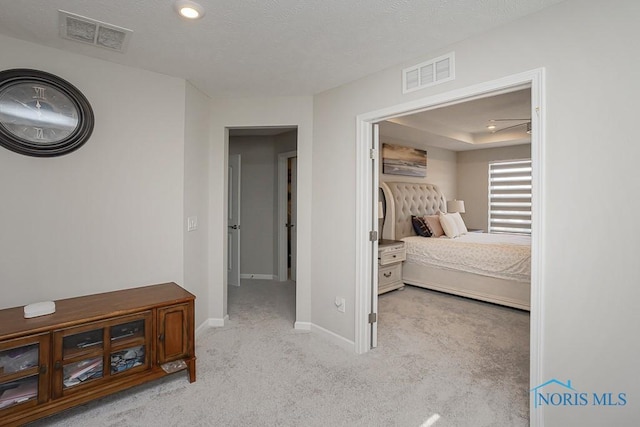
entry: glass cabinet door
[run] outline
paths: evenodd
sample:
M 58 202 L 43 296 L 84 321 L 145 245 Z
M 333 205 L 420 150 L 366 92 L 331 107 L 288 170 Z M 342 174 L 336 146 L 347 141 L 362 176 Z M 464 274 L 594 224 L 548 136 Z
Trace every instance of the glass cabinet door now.
M 110 327 L 109 335 L 110 335 L 110 364 L 109 375 L 117 375 L 133 372 L 145 369 L 149 367 L 149 358 L 147 346 L 150 337 L 151 317 L 150 312 L 147 312 L 134 318 L 127 318 L 119 319 L 116 324 Z
M 103 358 L 101 354 L 97 357 L 93 357 L 88 359 L 84 359 L 78 362 L 70 363 L 63 366 L 63 382 L 64 388 L 72 387 L 93 379 L 102 378 L 103 374 Z
M 56 398 L 99 384 L 116 376 L 121 376 L 150 368 L 148 343 L 151 337 L 151 311 L 141 313 L 73 328 L 54 331 L 54 356 L 56 372 L 54 376 L 53 393 Z
M 103 377 L 104 373 L 104 341 L 105 329 L 99 325 L 90 325 L 86 327 L 74 328 L 56 332 L 57 359 L 55 367 L 58 372 L 57 377 L 61 376 L 62 390 L 70 389 Z M 58 389 L 56 395 L 61 391 Z
M 0 413 L 13 410 L 11 408 L 21 408 L 29 404 L 33 405 L 48 400 L 48 374 L 49 334 L 45 333 L 24 338 L 6 341 L 0 344 Z
M 0 384 L 0 410 L 33 400 L 37 400 L 38 394 L 38 376 L 35 375 Z
M 39 343 L 33 343 L 0 351 L 0 375 L 6 375 L 19 373 L 39 365 Z

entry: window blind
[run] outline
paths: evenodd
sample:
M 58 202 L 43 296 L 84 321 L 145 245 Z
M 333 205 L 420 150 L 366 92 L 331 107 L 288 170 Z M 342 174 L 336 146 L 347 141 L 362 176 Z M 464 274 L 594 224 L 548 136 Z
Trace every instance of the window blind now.
M 531 160 L 510 161 L 490 162 L 489 167 L 489 233 L 531 234 L 531 207 L 532 173 Z

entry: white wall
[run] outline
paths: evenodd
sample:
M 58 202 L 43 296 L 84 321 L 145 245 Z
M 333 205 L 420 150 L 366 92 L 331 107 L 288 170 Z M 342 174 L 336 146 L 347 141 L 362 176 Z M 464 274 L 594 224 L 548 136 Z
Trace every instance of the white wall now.
M 208 180 L 209 168 L 210 119 L 211 99 L 187 82 L 186 93 L 184 165 L 184 215 L 182 225 L 184 236 L 184 287 L 196 295 L 196 325 L 200 325 L 208 318 L 209 280 L 208 274 L 209 252 L 208 248 L 209 216 L 209 184 Z M 197 217 L 197 230 L 186 232 L 187 217 Z
M 379 152 L 382 153 L 382 144 L 386 143 L 391 144 L 412 147 L 422 149 L 427 151 L 427 173 L 426 177 L 414 177 L 398 175 L 383 174 L 382 156 L 379 156 L 379 169 L 380 173 L 379 182 L 413 182 L 434 184 L 438 186 L 448 200 L 457 198 L 457 171 L 456 152 L 413 142 L 405 141 L 380 135 L 379 141 L 380 143 Z
M 640 85 L 635 83 L 640 72 L 640 58 L 630 46 L 639 37 L 640 3 L 633 1 L 600 2 L 570 0 L 503 27 L 341 87 L 317 95 L 314 99 L 313 181 L 313 212 L 324 212 L 313 216 L 312 313 L 314 323 L 346 338 L 354 340 L 355 244 L 355 119 L 357 115 L 545 66 L 546 70 L 546 105 L 541 106 L 547 118 L 546 141 L 542 170 L 544 182 L 542 207 L 544 227 L 541 237 L 544 328 L 541 352 L 543 378 L 571 379 L 575 387 L 583 391 L 626 392 L 633 400 L 623 407 L 554 407 L 544 410 L 546 425 L 628 425 L 638 414 L 640 392 L 638 355 L 640 344 L 633 327 L 640 324 L 640 311 L 636 307 L 640 294 L 640 270 L 637 265 L 640 243 L 635 233 L 616 232 L 616 227 L 593 234 L 593 213 L 607 210 L 610 201 L 627 200 L 630 208 L 616 212 L 616 224 L 634 224 L 640 201 L 632 196 L 640 190 L 640 180 L 636 165 L 640 149 L 635 137 L 636 100 L 640 97 Z M 402 96 L 401 89 L 401 68 L 455 49 L 456 80 Z M 335 295 L 347 295 L 347 313 L 340 315 L 333 306 Z M 329 211 L 326 206 L 341 206 Z
M 458 193 L 457 198 L 465 202 L 465 212 L 462 216 L 468 228 L 482 229 L 487 232 L 488 224 L 488 170 L 490 162 L 502 160 L 512 160 L 531 159 L 531 144 L 524 144 L 515 146 L 457 152 L 457 173 Z
M 210 166 L 210 272 L 210 308 L 211 318 L 218 322 L 227 317 L 227 271 L 226 234 L 227 182 L 228 134 L 226 128 L 241 127 L 298 126 L 298 238 L 296 300 L 296 325 L 301 328 L 310 327 L 311 315 L 310 307 L 311 289 L 311 199 L 313 106 L 312 97 L 281 97 L 279 98 L 243 98 L 229 99 L 223 98 L 213 99 L 211 116 L 212 130 Z
M 185 105 L 185 82 L 179 79 L 76 55 L 0 36 L 0 69 L 33 68 L 56 74 L 79 88 L 89 100 L 95 113 L 95 128 L 89 141 L 76 152 L 56 158 L 25 157 L 0 147 L 0 308 L 35 302 L 170 281 L 183 282 L 183 200 Z

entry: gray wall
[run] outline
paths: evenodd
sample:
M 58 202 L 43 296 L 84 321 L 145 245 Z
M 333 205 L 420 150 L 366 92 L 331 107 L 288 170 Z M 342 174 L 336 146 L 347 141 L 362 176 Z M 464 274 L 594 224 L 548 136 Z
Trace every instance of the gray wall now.
M 464 220 L 468 228 L 474 228 L 487 230 L 488 218 L 488 168 L 490 162 L 500 160 L 531 159 L 531 143 L 517 146 L 457 152 L 457 179 L 458 185 L 457 198 L 464 201 L 466 213 L 462 214 Z
M 209 142 L 210 138 L 209 119 L 211 104 L 211 99 L 187 82 L 186 88 L 185 117 L 184 180 L 184 201 L 183 230 L 186 230 L 187 217 L 196 216 L 198 223 L 197 229 L 190 232 L 184 232 L 184 286 L 197 296 L 196 301 L 196 326 L 201 325 L 209 316 L 208 308 L 209 286 L 208 266 L 209 260 L 208 240 L 209 228 L 208 208 L 209 194 L 208 176 L 210 164 L 209 151 Z
M 16 306 L 38 301 L 76 296 L 169 281 L 183 282 L 183 243 L 185 104 L 185 81 L 180 79 L 102 61 L 0 36 L 0 69 L 33 68 L 59 75 L 80 89 L 90 101 L 95 114 L 95 128 L 89 141 L 75 152 L 56 158 L 38 158 L 23 156 L 2 148 L 0 154 L 0 307 Z

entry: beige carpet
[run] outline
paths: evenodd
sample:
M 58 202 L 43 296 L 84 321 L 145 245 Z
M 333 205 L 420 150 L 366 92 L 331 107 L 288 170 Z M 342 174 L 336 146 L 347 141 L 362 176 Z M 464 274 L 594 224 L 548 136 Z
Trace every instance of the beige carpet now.
M 252 280 L 229 290 L 229 325 L 205 331 L 197 340 L 198 380 L 190 385 L 184 372 L 65 412 L 32 424 L 36 426 L 421 426 L 527 426 L 528 422 L 529 313 L 410 287 L 380 296 L 379 348 L 363 356 L 351 354 L 316 334 L 294 331 L 294 284 Z

